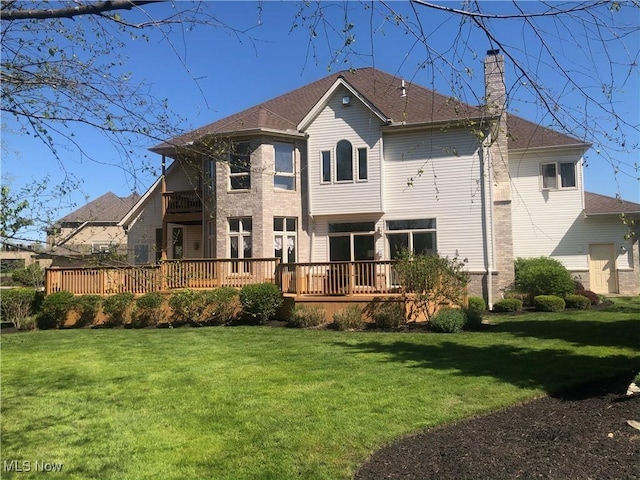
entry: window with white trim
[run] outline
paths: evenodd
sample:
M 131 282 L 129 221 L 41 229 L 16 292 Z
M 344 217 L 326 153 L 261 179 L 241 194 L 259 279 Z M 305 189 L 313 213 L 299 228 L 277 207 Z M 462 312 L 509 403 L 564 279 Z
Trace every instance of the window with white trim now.
M 274 256 L 280 259 L 282 263 L 296 263 L 297 239 L 297 218 L 293 217 L 274 217 L 273 221 L 274 239 Z
M 577 186 L 576 179 L 576 164 L 573 162 L 551 162 L 541 164 L 541 188 L 544 190 L 552 190 L 568 188 L 574 188 Z
M 242 142 L 238 143 L 234 143 L 229 154 L 229 168 L 230 190 L 247 190 L 251 188 L 251 179 L 250 175 L 251 163 L 251 159 L 250 142 Z
M 362 147 L 354 148 L 351 142 L 347 140 L 341 140 L 336 144 L 335 155 L 332 155 L 332 151 L 326 150 L 320 152 L 320 175 L 321 183 L 339 182 L 340 183 L 356 181 L 364 181 L 368 180 L 368 147 Z
M 322 183 L 331 183 L 331 151 L 321 151 L 321 179 Z
M 399 258 L 400 253 L 404 250 L 408 250 L 417 254 L 436 255 L 436 219 L 411 219 L 409 220 L 390 220 L 386 222 L 387 234 L 387 240 L 389 248 L 390 258 L 393 260 Z
M 252 225 L 252 221 L 251 217 L 242 217 L 238 218 L 228 218 L 229 234 L 229 257 L 233 259 L 246 259 L 252 257 L 252 243 L 251 239 Z M 232 265 L 232 273 L 238 273 L 242 272 L 249 273 L 251 267 L 249 262 L 234 262 Z
M 367 148 L 357 148 L 357 155 L 358 161 L 357 165 L 358 173 L 357 177 L 359 181 L 363 181 L 368 179 L 368 167 L 367 152 Z
M 295 173 L 294 150 L 294 145 L 287 143 L 274 143 L 274 162 L 275 166 L 274 187 L 279 189 L 290 190 L 295 190 Z

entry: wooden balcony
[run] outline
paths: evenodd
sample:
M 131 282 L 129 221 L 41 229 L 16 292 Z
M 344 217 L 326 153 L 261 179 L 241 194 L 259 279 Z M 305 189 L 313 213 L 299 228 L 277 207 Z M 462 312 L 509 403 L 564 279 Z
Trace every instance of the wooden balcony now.
M 166 192 L 162 194 L 164 212 L 166 221 L 176 223 L 198 223 L 202 221 L 202 213 L 203 209 L 202 200 L 202 192 L 192 190 L 190 191 L 180 191 Z

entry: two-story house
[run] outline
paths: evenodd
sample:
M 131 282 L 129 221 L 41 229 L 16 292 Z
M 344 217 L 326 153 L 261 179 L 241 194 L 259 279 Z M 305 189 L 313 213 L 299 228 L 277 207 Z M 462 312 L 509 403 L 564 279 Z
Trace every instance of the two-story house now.
M 127 229 L 132 263 L 147 263 L 163 258 L 252 258 L 279 257 L 284 263 L 393 260 L 402 248 L 464 259 L 471 276 L 470 293 L 495 301 L 512 283 L 514 257 L 552 255 L 581 277 L 583 283 L 598 289 L 609 292 L 637 293 L 640 282 L 637 236 L 624 239 L 629 230 L 617 217 L 624 207 L 629 219 L 640 212 L 640 204 L 610 204 L 606 215 L 591 214 L 583 188 L 583 155 L 591 145 L 507 113 L 503 56 L 492 50 L 485 59 L 486 104 L 477 108 L 372 68 L 339 72 L 151 148 L 162 157 L 163 175 L 121 222 Z M 594 281 L 593 269 L 607 270 Z

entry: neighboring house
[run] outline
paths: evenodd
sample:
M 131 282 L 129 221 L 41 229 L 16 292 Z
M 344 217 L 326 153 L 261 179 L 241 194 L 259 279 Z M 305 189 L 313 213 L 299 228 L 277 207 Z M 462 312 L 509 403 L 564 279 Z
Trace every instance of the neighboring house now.
M 14 243 L 10 241 L 3 241 L 0 245 L 0 273 L 5 274 L 17 269 L 22 269 L 28 267 L 33 264 L 39 264 L 41 268 L 45 268 L 51 265 L 51 261 L 47 256 L 42 253 L 42 246 L 39 244 L 30 244 Z
M 591 145 L 505 112 L 504 57 L 491 50 L 485 60 L 486 106 L 474 107 L 372 68 L 340 72 L 151 148 L 162 157 L 163 175 L 120 223 L 127 228 L 131 262 L 148 263 L 163 258 L 250 258 L 280 257 L 283 262 L 315 262 L 395 259 L 401 247 L 463 259 L 471 276 L 470 293 L 495 301 L 513 284 L 513 258 L 547 255 L 560 259 L 589 288 L 605 293 L 637 294 L 640 278 L 638 236 L 625 238 L 630 229 L 618 217 L 622 211 L 637 219 L 640 205 L 618 202 L 583 192 L 583 156 Z M 605 202 L 607 212 L 595 211 Z M 175 161 L 165 170 L 167 157 Z
M 112 193 L 108 192 L 62 218 L 53 225 L 47 229 L 47 253 L 52 254 L 53 266 L 72 266 L 92 263 L 98 259 L 103 258 L 107 255 L 127 255 L 126 231 L 119 223 L 122 219 L 138 201 L 140 196 L 135 193 L 127 197 L 119 197 Z

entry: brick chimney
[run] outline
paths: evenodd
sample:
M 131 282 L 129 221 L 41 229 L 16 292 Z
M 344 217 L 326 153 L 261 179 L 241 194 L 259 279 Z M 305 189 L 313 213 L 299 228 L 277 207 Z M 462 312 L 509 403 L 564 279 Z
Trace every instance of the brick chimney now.
M 494 266 L 497 271 L 497 290 L 493 295 L 495 299 L 501 297 L 503 292 L 512 285 L 514 278 L 514 264 L 511 200 L 511 186 L 509 170 L 509 162 L 507 128 L 507 114 L 506 110 L 507 100 L 505 81 L 505 66 L 504 57 L 496 50 L 489 50 L 484 61 L 485 85 L 485 107 L 490 130 L 489 156 L 488 160 L 491 170 L 491 190 L 494 252 Z

